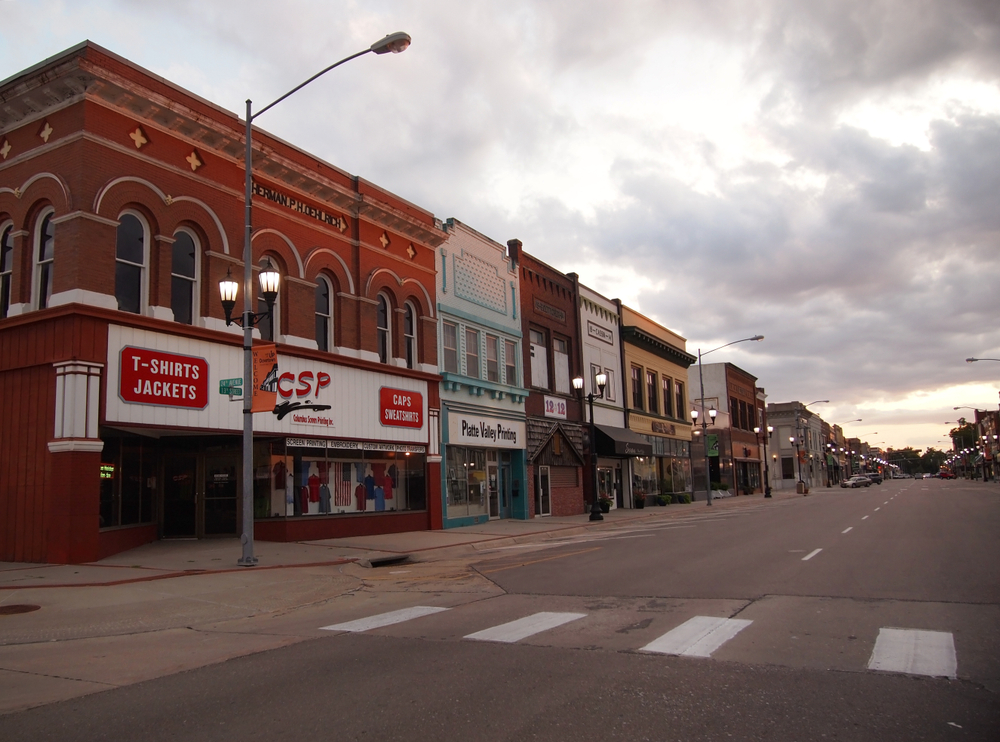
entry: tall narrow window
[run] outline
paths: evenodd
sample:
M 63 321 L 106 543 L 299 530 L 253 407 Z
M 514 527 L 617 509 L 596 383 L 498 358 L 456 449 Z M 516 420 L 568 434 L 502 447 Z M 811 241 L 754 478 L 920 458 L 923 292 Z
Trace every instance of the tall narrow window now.
M 450 373 L 459 373 L 458 329 L 458 325 L 446 321 L 442 323 L 442 337 L 443 357 L 444 371 Z
M 614 402 L 616 399 L 615 373 L 613 369 L 605 367 L 604 371 L 607 379 L 604 395 L 605 399 Z
M 590 390 L 595 396 L 599 394 L 599 390 L 597 381 L 597 377 L 602 371 L 600 364 L 590 364 L 590 377 L 591 383 Z
M 555 391 L 561 393 L 566 394 L 570 394 L 569 351 L 569 344 L 567 340 L 557 337 L 553 339 L 553 360 L 555 383 Z
M 661 382 L 663 405 L 663 412 L 665 416 L 671 417 L 675 417 L 673 394 L 673 381 L 670 377 L 662 376 Z
M 262 317 L 257 324 L 261 339 L 272 342 L 276 340 L 280 324 L 279 318 L 280 296 L 271 309 L 271 313 L 265 317 L 269 310 L 268 305 L 264 297 L 259 278 L 259 273 L 254 275 L 254 282 L 257 309 L 257 313 Z
M 639 410 L 643 410 L 643 395 L 642 372 L 642 368 L 638 366 L 631 366 L 632 397 L 632 407 Z
M 55 227 L 53 223 L 54 211 L 48 211 L 41 219 L 35 236 L 36 244 L 35 257 L 35 279 L 33 289 L 35 299 L 34 304 L 37 309 L 43 309 L 47 307 L 51 298 L 53 283 L 54 253 L 54 231 Z
M 529 331 L 531 367 L 531 386 L 543 389 L 549 389 L 548 363 L 546 338 L 543 332 L 533 329 Z
M 119 310 L 138 314 L 142 312 L 146 257 L 146 230 L 141 220 L 133 214 L 127 213 L 122 215 L 117 229 L 116 250 L 115 294 Z
M 465 350 L 466 366 L 466 375 L 473 378 L 481 378 L 480 364 L 479 332 L 472 329 L 466 329 L 465 334 L 465 338 L 466 346 Z
M 683 382 L 675 380 L 674 384 L 675 390 L 675 408 L 680 416 L 681 412 L 686 408 L 685 396 L 684 391 L 684 386 Z
M 499 340 L 496 336 L 486 335 L 486 361 L 487 381 L 499 382 Z
M 504 344 L 505 383 L 512 386 L 518 386 L 517 367 L 517 344 L 513 341 L 505 339 Z
M 11 281 L 13 258 L 13 226 L 9 225 L 4 228 L 0 237 L 0 318 L 7 318 L 10 304 Z
M 171 306 L 175 321 L 185 324 L 191 325 L 197 310 L 197 284 L 198 250 L 193 238 L 187 231 L 179 231 L 174 236 L 175 240 L 172 246 L 171 291 Z
M 416 313 L 412 304 L 408 303 L 405 305 L 404 318 L 404 333 L 405 353 L 407 368 L 412 369 L 416 368 L 417 358 L 417 326 Z
M 318 349 L 325 352 L 329 351 L 332 346 L 331 336 L 332 322 L 332 292 L 328 280 L 322 276 L 318 276 L 315 292 L 315 337 Z
M 659 410 L 657 388 L 657 375 L 655 371 L 647 370 L 646 375 L 647 407 L 647 411 L 654 414 L 658 414 Z
M 381 363 L 389 363 L 391 344 L 390 322 L 391 312 L 389 303 L 385 296 L 379 294 L 377 304 L 377 334 L 378 354 Z

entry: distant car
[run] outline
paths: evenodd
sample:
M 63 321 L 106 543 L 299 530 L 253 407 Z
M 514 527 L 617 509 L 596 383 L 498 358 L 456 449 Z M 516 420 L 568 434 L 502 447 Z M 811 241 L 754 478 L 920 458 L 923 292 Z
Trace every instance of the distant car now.
M 882 475 L 876 472 L 871 472 L 863 474 L 873 483 L 881 485 L 883 481 Z
M 840 485 L 843 488 L 851 488 L 870 487 L 872 483 L 870 479 L 863 475 L 855 475 L 846 480 L 842 481 Z
M 938 476 L 942 479 L 955 479 L 956 475 L 952 472 L 942 470 Z

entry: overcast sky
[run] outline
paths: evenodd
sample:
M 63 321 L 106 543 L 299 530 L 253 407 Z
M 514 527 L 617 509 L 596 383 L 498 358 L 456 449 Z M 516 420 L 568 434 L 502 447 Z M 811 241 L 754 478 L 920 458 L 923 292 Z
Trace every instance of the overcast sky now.
M 441 218 L 455 217 L 502 243 L 517 236 L 529 252 L 612 298 L 616 297 L 686 337 L 692 353 L 760 333 L 764 342 L 739 344 L 706 356 L 705 363 L 731 361 L 758 377 L 771 402 L 831 400 L 811 408 L 833 424 L 863 418 L 844 430 L 881 446 L 941 447 L 959 406 L 997 409 L 1000 362 L 964 363 L 968 356 L 1000 358 L 1000 4 L 994 0 L 690 0 L 589 2 L 585 0 L 267 0 L 0 0 L 0 79 L 88 39 L 229 110 L 242 114 L 247 97 L 261 108 L 321 69 L 393 31 L 410 32 L 414 44 L 402 55 L 364 56 L 320 79 L 257 120 L 259 127 L 430 210 Z

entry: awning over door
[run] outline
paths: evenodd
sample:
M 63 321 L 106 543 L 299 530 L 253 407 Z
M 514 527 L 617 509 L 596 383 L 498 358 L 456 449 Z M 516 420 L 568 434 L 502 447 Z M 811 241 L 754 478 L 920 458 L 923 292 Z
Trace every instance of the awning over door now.
M 597 454 L 603 456 L 622 456 L 626 457 L 641 456 L 651 456 L 653 452 L 652 445 L 637 433 L 627 429 L 604 425 L 596 425 L 597 435 Z

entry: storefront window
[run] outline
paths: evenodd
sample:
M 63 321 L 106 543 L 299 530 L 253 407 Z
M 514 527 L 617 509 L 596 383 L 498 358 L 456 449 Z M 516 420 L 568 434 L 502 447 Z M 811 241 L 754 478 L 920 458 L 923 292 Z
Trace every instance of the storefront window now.
M 153 522 L 155 515 L 154 507 L 156 487 L 156 453 L 153 444 L 138 438 L 105 437 L 100 466 L 100 527 L 104 528 Z
M 285 440 L 272 443 L 267 475 L 267 487 L 270 493 L 270 508 L 266 516 L 256 513 L 260 517 L 331 515 L 426 509 L 425 456 L 423 451 L 381 451 L 382 444 L 371 444 L 371 451 L 360 443 L 350 450 L 338 449 L 334 440 L 329 448 L 292 445 Z
M 660 493 L 657 471 L 656 458 L 649 456 L 644 457 L 637 457 L 633 459 L 633 495 L 638 496 L 655 495 Z
M 446 480 L 448 511 L 446 516 L 450 518 L 483 515 L 487 514 L 487 502 L 488 490 L 487 481 L 486 450 L 456 446 L 447 446 L 447 469 Z

